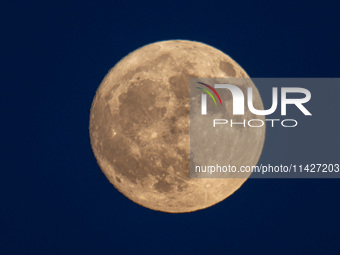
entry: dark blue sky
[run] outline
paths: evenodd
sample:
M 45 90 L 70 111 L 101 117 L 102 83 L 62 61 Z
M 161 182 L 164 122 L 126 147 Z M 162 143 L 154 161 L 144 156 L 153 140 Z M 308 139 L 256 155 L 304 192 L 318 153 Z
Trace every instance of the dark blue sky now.
M 152 211 L 135 204 L 115 190 L 101 172 L 92 153 L 88 134 L 89 112 L 96 89 L 109 69 L 130 52 L 148 43 L 169 39 L 185 39 L 201 41 L 222 50 L 233 58 L 253 77 L 339 77 L 339 7 L 335 1 L 184 1 L 159 1 L 155 3 L 144 1 L 2 1 L 0 11 L 1 77 L 1 119 L 2 141 L 0 191 L 0 254 L 234 254 L 340 254 L 340 180 L 249 180 L 231 197 L 211 208 L 193 213 L 175 215 Z M 313 136 L 321 138 L 316 131 L 311 137 L 309 149 L 317 148 L 326 154 L 330 151 L 339 153 L 339 144 L 331 140 L 329 147 L 321 148 L 313 140 Z

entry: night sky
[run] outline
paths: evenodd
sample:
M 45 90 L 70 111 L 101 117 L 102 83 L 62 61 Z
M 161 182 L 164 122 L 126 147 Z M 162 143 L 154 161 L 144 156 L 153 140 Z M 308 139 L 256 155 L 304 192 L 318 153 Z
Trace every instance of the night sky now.
M 186 214 L 170 214 L 150 210 L 133 203 L 114 188 L 100 170 L 91 148 L 88 129 L 90 107 L 97 88 L 110 68 L 130 52 L 146 44 L 161 40 L 180 39 L 200 41 L 220 49 L 239 63 L 251 77 L 339 77 L 339 38 L 339 5 L 334 1 L 167 1 L 150 2 L 146 1 L 61 1 L 2 1 L 0 9 L 1 77 L 1 121 L 0 234 L 0 255 L 19 254 L 259 254 L 340 254 L 340 179 L 250 179 L 228 199 L 208 209 Z M 295 160 L 302 152 L 304 161 L 313 160 L 317 154 L 328 160 L 339 160 L 339 138 L 334 125 L 330 129 L 319 124 L 318 129 L 310 130 L 308 139 L 304 137 L 304 151 L 295 150 Z M 282 145 L 278 151 L 276 140 L 280 135 L 278 130 L 273 136 L 267 135 L 262 161 L 268 161 L 276 155 L 287 155 L 286 161 L 290 160 L 291 147 Z M 323 118 L 324 122 L 338 121 L 339 104 L 334 104 L 333 112 Z M 301 147 L 300 134 L 291 132 L 291 146 Z M 338 101 L 336 95 L 330 91 L 323 96 L 324 100 Z

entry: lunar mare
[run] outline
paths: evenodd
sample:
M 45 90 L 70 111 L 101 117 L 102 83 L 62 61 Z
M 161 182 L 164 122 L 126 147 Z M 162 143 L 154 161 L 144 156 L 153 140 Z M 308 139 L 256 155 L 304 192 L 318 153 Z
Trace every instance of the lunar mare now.
M 147 45 L 129 54 L 111 69 L 102 82 L 97 91 L 91 108 L 90 119 L 90 136 L 92 148 L 95 156 L 101 169 L 110 182 L 122 193 L 131 200 L 145 207 L 155 210 L 174 213 L 189 212 L 209 207 L 225 199 L 237 190 L 247 178 L 227 178 L 205 179 L 190 178 L 190 78 L 212 78 L 249 77 L 246 73 L 237 63 L 224 53 L 210 46 L 198 42 L 179 40 L 159 42 Z M 248 129 L 234 129 L 227 138 L 225 148 L 221 148 L 222 157 L 225 149 L 227 155 L 238 162 L 244 162 L 248 165 L 255 165 L 259 159 L 263 146 L 265 129 L 261 128 L 254 131 Z M 254 100 L 258 109 L 263 109 L 262 101 L 255 87 Z

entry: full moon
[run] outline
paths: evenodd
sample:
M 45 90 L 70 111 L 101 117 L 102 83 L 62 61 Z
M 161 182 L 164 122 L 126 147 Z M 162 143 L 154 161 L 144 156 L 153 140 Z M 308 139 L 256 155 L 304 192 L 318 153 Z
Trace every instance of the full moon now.
M 90 136 L 93 152 L 102 171 L 110 182 L 125 196 L 140 205 L 155 210 L 174 213 L 191 212 L 209 207 L 223 200 L 240 188 L 247 178 L 190 178 L 190 109 L 190 78 L 249 78 L 246 72 L 230 57 L 217 49 L 199 42 L 180 40 L 171 40 L 153 43 L 133 51 L 114 66 L 105 77 L 98 89 L 92 104 L 90 115 Z M 230 128 L 226 128 L 226 134 L 218 139 L 220 157 L 237 166 L 244 165 L 256 165 L 261 154 L 265 136 L 265 128 Z M 260 110 L 264 107 L 256 87 L 252 84 L 254 105 Z M 203 140 L 212 141 L 204 131 L 196 136 Z M 248 110 L 244 115 L 264 120 L 263 116 L 252 115 Z M 227 106 L 231 106 L 231 96 L 225 98 Z M 215 151 L 204 151 L 205 159 Z M 199 158 L 197 154 L 193 158 Z

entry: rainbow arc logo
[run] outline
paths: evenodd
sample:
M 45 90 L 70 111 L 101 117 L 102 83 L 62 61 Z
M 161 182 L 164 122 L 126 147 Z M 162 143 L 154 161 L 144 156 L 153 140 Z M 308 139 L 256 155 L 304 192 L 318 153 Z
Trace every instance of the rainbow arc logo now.
M 222 102 L 220 97 L 216 90 L 211 86 L 205 83 L 199 82 L 197 82 L 197 83 L 207 87 L 208 88 L 216 95 L 222 107 Z M 216 101 L 214 97 L 211 92 L 206 89 L 199 87 L 195 87 L 198 89 L 202 90 L 208 94 L 213 100 L 215 104 L 216 105 L 217 105 Z

